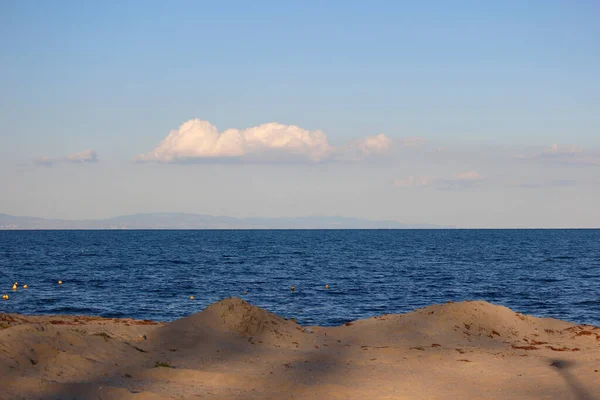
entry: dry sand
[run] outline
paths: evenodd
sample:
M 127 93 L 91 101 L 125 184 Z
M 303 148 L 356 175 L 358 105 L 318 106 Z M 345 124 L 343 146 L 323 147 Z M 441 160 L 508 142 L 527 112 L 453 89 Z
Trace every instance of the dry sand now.
M 403 315 L 385 315 L 358 321 L 337 327 L 303 327 L 234 298 L 213 304 L 200 313 L 166 324 L 126 319 L 106 319 L 95 317 L 50 316 L 36 317 L 0 313 L 0 399 L 392 399 L 600 399 L 600 328 L 522 315 L 504 307 L 478 301 L 434 305 Z

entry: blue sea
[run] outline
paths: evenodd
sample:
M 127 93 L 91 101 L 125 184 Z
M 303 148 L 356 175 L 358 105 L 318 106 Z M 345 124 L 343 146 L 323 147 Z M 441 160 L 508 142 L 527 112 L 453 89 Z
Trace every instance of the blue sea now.
M 352 320 L 388 313 L 403 313 L 434 303 L 478 299 L 507 306 L 519 312 L 600 326 L 600 230 L 358 230 L 116 231 L 0 231 L 0 294 L 9 294 L 9 300 L 0 301 L 0 312 L 32 314 L 81 314 L 169 321 L 201 311 L 207 305 L 230 296 L 239 297 L 284 317 L 296 318 L 300 324 L 335 325 Z M 13 292 L 10 287 L 16 281 L 30 287 Z

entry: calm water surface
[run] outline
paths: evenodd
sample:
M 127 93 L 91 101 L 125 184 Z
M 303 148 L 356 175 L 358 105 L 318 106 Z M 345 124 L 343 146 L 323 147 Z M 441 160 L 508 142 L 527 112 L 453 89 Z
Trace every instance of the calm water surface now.
M 251 303 L 305 324 L 334 325 L 351 320 L 387 313 L 402 313 L 434 303 L 472 299 L 480 299 L 507 306 L 524 313 L 600 325 L 600 230 L 294 230 L 288 231 L 0 231 L 0 293 L 10 295 L 9 301 L 0 301 L 0 311 L 33 314 L 82 314 L 170 321 L 199 311 L 211 303 L 230 296 L 241 296 Z M 10 288 L 15 281 L 30 287 L 13 292 Z

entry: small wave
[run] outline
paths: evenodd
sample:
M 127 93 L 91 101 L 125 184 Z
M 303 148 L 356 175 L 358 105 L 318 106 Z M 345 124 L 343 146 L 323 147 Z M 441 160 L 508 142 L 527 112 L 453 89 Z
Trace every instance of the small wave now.
M 41 266 L 46 264 L 44 263 L 39 263 L 35 264 L 37 263 L 27 261 L 22 264 L 24 267 L 31 266 Z
M 347 295 L 347 293 L 343 291 L 337 290 L 335 290 L 329 289 L 325 291 L 326 295 L 334 296 Z
M 577 257 L 571 256 L 557 256 L 555 257 L 554 258 L 554 259 L 561 260 L 577 259 Z
M 115 283 L 104 280 L 91 280 L 87 282 L 87 285 L 91 288 L 105 288 L 109 286 L 114 286 L 114 284 Z
M 100 316 L 104 318 L 121 318 L 128 317 L 128 315 L 121 312 L 102 312 L 104 313 L 100 313 Z
M 479 298 L 487 300 L 500 298 L 501 294 L 501 293 L 494 291 L 477 291 L 472 294 L 477 298 Z
M 66 314 L 71 315 L 76 314 L 89 315 L 93 315 L 98 314 L 98 310 L 93 308 L 85 307 L 63 306 L 57 307 L 49 308 L 45 312 L 52 314 Z
M 43 308 L 46 306 L 58 303 L 59 299 L 57 298 L 41 298 L 43 299 L 38 299 L 35 303 L 41 307 L 39 308 Z
M 545 278 L 540 278 L 534 279 L 534 281 L 542 283 L 551 283 L 564 281 L 564 279 L 558 278 L 554 278 L 549 277 Z
M 574 305 L 579 306 L 600 306 L 600 300 L 584 300 L 586 301 L 582 301 L 574 303 Z
M 163 260 L 164 263 L 167 263 L 175 265 L 189 265 L 192 263 L 187 261 L 181 260 Z

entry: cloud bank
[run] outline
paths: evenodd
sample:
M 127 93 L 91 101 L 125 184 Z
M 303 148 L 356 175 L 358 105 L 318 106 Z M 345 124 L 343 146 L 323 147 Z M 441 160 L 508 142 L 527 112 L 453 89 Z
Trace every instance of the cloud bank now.
M 209 122 L 197 119 L 193 119 L 184 123 L 177 129 L 170 132 L 151 152 L 137 156 L 134 161 L 167 163 L 214 162 L 233 160 L 249 162 L 280 161 L 291 161 L 318 162 L 344 159 L 350 153 L 361 158 L 379 155 L 388 151 L 391 145 L 391 140 L 383 134 L 361 138 L 347 146 L 337 147 L 330 145 L 324 132 L 320 130 L 306 130 L 294 125 L 285 125 L 277 123 L 269 123 L 246 129 L 228 129 L 222 132 Z
M 538 160 L 566 165 L 581 166 L 600 166 L 600 152 L 596 151 L 588 151 L 573 145 L 564 145 L 552 144 L 551 146 L 544 149 L 540 152 L 532 154 L 524 155 L 522 154 L 515 157 L 516 159 L 531 160 Z
M 443 178 L 432 176 L 410 176 L 404 179 L 395 181 L 394 186 L 403 188 L 410 187 L 432 187 L 436 189 L 448 190 L 455 189 L 463 189 L 475 187 L 484 181 L 484 178 L 481 174 L 474 170 L 458 173 L 451 177 Z
M 92 163 L 98 162 L 97 153 L 92 150 L 87 150 L 58 158 L 40 157 L 34 161 L 36 165 L 45 166 L 50 166 L 61 163 L 73 163 L 75 164 Z

